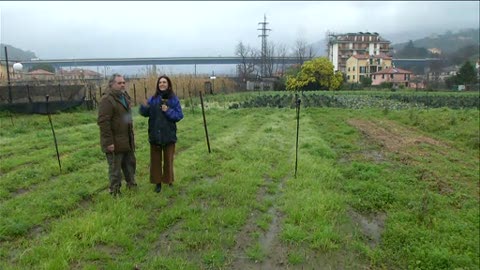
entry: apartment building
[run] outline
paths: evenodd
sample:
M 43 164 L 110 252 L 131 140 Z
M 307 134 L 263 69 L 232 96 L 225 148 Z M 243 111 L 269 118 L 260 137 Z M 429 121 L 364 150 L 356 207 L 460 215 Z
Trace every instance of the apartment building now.
M 362 81 L 362 78 L 369 78 L 372 74 L 385 69 L 392 67 L 392 58 L 383 53 L 378 55 L 358 54 L 354 55 L 349 58 L 346 63 L 346 79 L 348 83 L 358 83 Z
M 335 72 L 338 70 L 346 73 L 346 62 L 351 56 L 359 54 L 363 55 L 367 54 L 370 55 L 389 54 L 390 50 L 390 41 L 383 39 L 378 33 L 362 32 L 357 33 L 337 34 L 330 34 L 328 42 L 328 52 L 329 60 L 333 63 Z

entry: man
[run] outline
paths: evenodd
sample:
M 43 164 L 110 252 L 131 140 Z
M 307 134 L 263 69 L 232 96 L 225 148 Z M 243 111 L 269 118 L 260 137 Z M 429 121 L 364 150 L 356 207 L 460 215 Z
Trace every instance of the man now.
M 98 116 L 97 123 L 100 129 L 100 140 L 102 151 L 106 153 L 106 156 L 109 167 L 110 193 L 114 196 L 120 195 L 122 175 L 120 170 L 122 170 L 127 184 L 127 188 L 133 188 L 137 186 L 135 181 L 136 161 L 134 152 L 135 148 L 132 117 L 131 110 L 131 99 L 125 91 L 126 83 L 122 75 L 118 74 L 113 74 L 108 83 L 108 88 L 102 97 L 98 109 Z

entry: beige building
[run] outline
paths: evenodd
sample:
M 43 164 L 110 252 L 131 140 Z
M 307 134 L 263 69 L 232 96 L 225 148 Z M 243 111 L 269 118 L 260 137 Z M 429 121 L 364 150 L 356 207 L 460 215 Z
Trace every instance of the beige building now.
M 0 64 L 0 82 L 8 83 L 8 77 L 7 70 L 5 64 L 1 63 L 3 64 Z M 22 75 L 18 72 L 15 72 L 14 68 L 13 70 L 13 65 L 9 65 L 9 70 L 10 80 L 12 81 L 20 78 L 21 76 Z
M 4 64 L 0 64 L 0 81 L 2 82 L 7 81 L 7 70 L 5 65 Z
M 94 79 L 98 80 L 102 78 L 102 74 L 96 72 L 91 70 L 75 68 L 75 69 L 70 70 L 62 69 L 58 70 L 57 74 L 63 79 L 74 80 L 78 80 L 85 79 L 87 80 Z
M 335 72 L 338 70 L 346 73 L 346 63 L 349 58 L 354 55 L 366 55 L 364 54 L 373 55 L 388 54 L 390 51 L 390 41 L 381 38 L 379 34 L 375 32 L 374 33 L 366 32 L 358 32 L 360 33 L 335 34 L 330 34 L 328 42 L 328 52 L 329 60 L 333 63 Z
M 346 69 L 345 73 L 346 75 L 346 79 L 348 83 L 357 83 L 361 82 L 362 78 L 369 78 L 372 74 L 388 68 L 392 67 L 392 58 L 382 53 L 383 54 L 375 55 L 357 54 L 352 56 L 347 60 L 346 65 Z

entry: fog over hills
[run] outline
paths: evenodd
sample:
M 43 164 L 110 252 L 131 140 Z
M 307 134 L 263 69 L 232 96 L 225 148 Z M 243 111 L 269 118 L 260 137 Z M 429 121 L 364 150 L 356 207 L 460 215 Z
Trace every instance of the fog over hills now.
M 76 1 L 0 1 L 0 43 L 9 45 L 27 52 L 32 52 L 40 59 L 118 58 L 208 56 L 233 56 L 239 42 L 258 50 L 261 46 L 259 24 L 265 20 L 268 28 L 268 41 L 279 46 L 285 46 L 292 54 L 297 40 L 312 44 L 317 55 L 326 55 L 325 33 L 376 32 L 394 44 L 422 38 L 435 33 L 441 34 L 448 30 L 455 31 L 466 28 L 478 28 L 480 1 L 137 1 L 92 1 L 88 2 Z M 235 71 L 234 67 L 218 66 L 198 66 L 198 72 L 218 70 Z M 192 67 L 184 67 L 188 72 L 192 72 Z
M 463 44 L 479 44 L 479 36 L 478 38 L 479 29 L 462 29 L 457 31 L 446 30 L 423 34 L 413 33 L 407 33 L 389 34 L 383 35 L 379 33 L 382 37 L 392 42 L 392 48 L 399 49 L 403 48 L 408 41 L 412 40 L 417 47 L 436 47 L 448 52 L 456 50 Z M 218 74 L 235 74 L 235 65 L 198 65 L 196 70 L 198 74 L 210 74 L 215 71 Z M 132 75 L 145 73 L 146 67 L 86 67 L 101 73 L 109 73 L 118 72 Z M 26 51 L 7 45 L 10 61 L 21 60 L 28 60 L 37 56 L 34 52 Z M 186 66 L 157 66 L 158 73 L 195 73 L 195 68 L 191 65 Z M 316 56 L 327 56 L 327 41 L 323 39 L 310 44 Z M 4 46 L 2 43 L 1 52 L 1 58 L 4 59 Z M 455 41 L 454 37 L 462 37 L 460 41 Z M 223 55 L 227 57 L 232 55 Z

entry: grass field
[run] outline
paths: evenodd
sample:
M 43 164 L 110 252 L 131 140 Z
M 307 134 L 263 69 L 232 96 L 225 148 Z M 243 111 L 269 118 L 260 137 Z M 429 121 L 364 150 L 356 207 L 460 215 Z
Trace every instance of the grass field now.
M 0 115 L 0 269 L 479 269 L 480 244 L 479 229 L 479 109 L 452 110 L 447 108 L 388 110 L 384 108 L 351 109 L 341 108 L 300 108 L 300 121 L 297 178 L 294 177 L 296 126 L 295 108 L 251 108 L 227 109 L 237 99 L 247 100 L 249 95 L 209 96 L 206 114 L 212 152 L 208 154 L 201 110 L 184 107 L 185 118 L 178 124 L 178 139 L 175 166 L 176 181 L 173 188 L 166 187 L 158 195 L 149 182 L 149 147 L 147 139 L 147 121 L 134 108 L 138 191 L 127 191 L 123 183 L 121 198 L 112 198 L 108 193 L 107 162 L 100 150 L 96 111 L 79 111 L 52 115 L 62 163 L 62 172 L 59 168 L 47 115 Z M 198 101 L 182 100 L 182 104 L 198 104 Z

